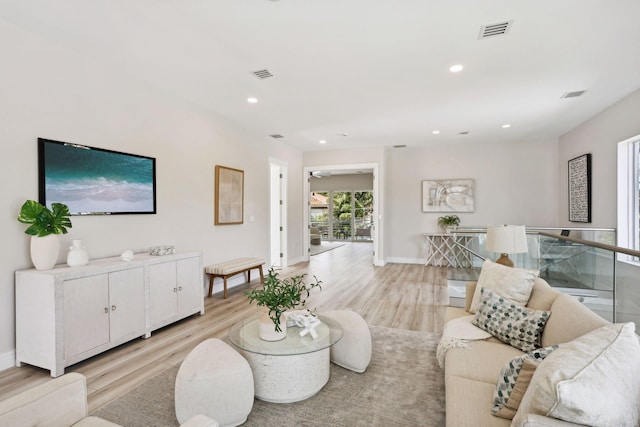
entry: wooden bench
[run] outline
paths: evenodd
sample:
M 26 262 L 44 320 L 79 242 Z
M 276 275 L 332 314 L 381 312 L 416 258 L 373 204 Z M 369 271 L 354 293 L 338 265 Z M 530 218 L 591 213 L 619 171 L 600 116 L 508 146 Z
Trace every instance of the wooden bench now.
M 242 273 L 247 272 L 247 282 L 251 282 L 250 270 L 254 269 L 258 269 L 260 274 L 261 284 L 264 280 L 262 265 L 265 265 L 265 260 L 260 258 L 240 258 L 221 263 L 209 265 L 205 267 L 205 272 L 209 277 L 209 289 L 208 296 L 211 297 L 213 288 L 214 280 L 217 276 L 223 278 L 224 284 L 224 299 L 227 299 L 227 278 Z

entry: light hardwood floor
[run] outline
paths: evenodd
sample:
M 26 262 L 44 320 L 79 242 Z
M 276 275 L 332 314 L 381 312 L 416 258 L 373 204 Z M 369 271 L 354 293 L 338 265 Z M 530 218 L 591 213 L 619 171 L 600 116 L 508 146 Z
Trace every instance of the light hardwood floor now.
M 449 303 L 446 285 L 447 268 L 404 264 L 388 264 L 382 268 L 372 266 L 372 244 L 355 242 L 312 257 L 310 262 L 297 264 L 278 272 L 283 277 L 301 274 L 315 275 L 322 283 L 322 292 L 314 291 L 307 305 L 320 311 L 349 308 L 359 313 L 372 325 L 429 332 L 442 332 L 444 307 Z M 249 286 L 259 286 L 259 279 L 248 284 L 231 288 L 225 301 L 220 293 L 205 299 L 205 314 L 194 316 L 154 332 L 148 340 L 140 338 L 85 361 L 67 368 L 65 372 L 79 372 L 87 376 L 89 411 L 94 411 L 172 366 L 178 366 L 190 351 L 199 343 L 208 338 L 225 336 L 230 326 L 243 318 L 256 314 L 259 309 L 249 303 L 243 293 Z M 24 366 L 20 368 L 11 368 L 0 372 L 0 400 L 48 380 L 49 372 L 35 367 Z

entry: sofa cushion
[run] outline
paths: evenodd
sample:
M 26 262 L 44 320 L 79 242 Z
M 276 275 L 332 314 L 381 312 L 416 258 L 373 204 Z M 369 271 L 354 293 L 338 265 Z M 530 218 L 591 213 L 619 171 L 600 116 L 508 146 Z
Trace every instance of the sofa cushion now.
M 526 305 L 527 307 L 538 310 L 551 311 L 552 304 L 561 293 L 561 292 L 553 288 L 542 278 L 536 277 L 534 283 L 529 300 Z
M 500 372 L 506 362 L 525 353 L 501 342 L 477 341 L 471 341 L 468 348 L 453 348 L 449 350 L 446 355 L 445 366 L 445 379 L 452 375 L 463 377 L 490 384 L 492 388 L 492 393 L 500 374 Z M 485 409 L 490 412 L 490 404 Z
M 530 309 L 515 303 L 490 290 L 482 288 L 481 297 L 477 312 L 473 320 L 473 324 L 487 331 L 500 340 L 521 350 L 527 352 L 540 348 L 541 335 L 551 312 Z
M 494 396 L 492 412 L 496 416 L 508 419 L 512 419 L 517 411 L 521 400 L 528 387 L 534 372 L 540 362 L 554 350 L 558 347 L 554 346 L 535 350 L 510 360 L 502 369 L 493 395 Z
M 451 376 L 446 381 L 445 395 L 446 407 L 446 426 L 453 427 L 475 426 L 490 427 L 508 427 L 510 424 L 510 420 L 494 417 L 490 412 L 492 398 L 492 394 L 495 384 L 476 381 L 466 378 L 455 376 Z
M 568 342 L 600 327 L 611 324 L 593 312 L 581 303 L 575 297 L 562 293 L 556 298 L 551 308 L 552 315 L 547 324 L 543 333 L 541 344 L 544 347 Z
M 490 289 L 522 306 L 526 305 L 529 299 L 535 279 L 539 273 L 537 270 L 527 270 L 505 266 L 485 260 L 482 266 L 469 311 L 471 313 L 475 313 L 479 304 L 480 298 L 480 290 L 483 288 Z
M 640 347 L 633 322 L 622 324 L 612 324 L 597 329 L 559 347 L 540 364 L 524 397 L 512 425 L 517 426 L 524 426 L 524 414 L 531 413 L 548 416 L 579 424 L 595 426 L 637 426 L 639 420 L 640 384 Z

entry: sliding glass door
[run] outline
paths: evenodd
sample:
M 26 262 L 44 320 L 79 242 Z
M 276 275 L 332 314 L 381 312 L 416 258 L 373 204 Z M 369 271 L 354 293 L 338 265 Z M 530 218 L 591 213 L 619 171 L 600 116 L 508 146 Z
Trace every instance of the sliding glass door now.
M 322 240 L 357 240 L 370 241 L 374 200 L 372 191 L 328 191 L 324 192 L 311 192 L 310 225 L 312 229 L 312 234 L 320 234 Z

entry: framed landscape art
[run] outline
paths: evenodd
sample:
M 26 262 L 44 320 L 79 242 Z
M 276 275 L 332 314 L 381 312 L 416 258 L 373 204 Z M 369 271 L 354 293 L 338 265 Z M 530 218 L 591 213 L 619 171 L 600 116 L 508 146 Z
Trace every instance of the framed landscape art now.
M 216 165 L 215 170 L 215 213 L 214 224 L 218 225 L 239 224 L 243 224 L 243 203 L 244 181 L 244 173 L 242 170 Z

